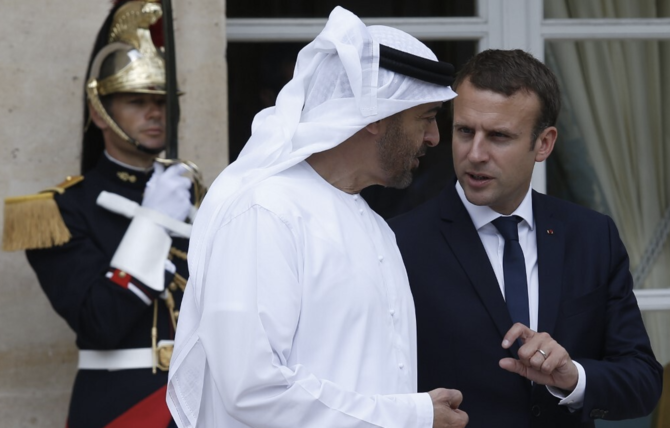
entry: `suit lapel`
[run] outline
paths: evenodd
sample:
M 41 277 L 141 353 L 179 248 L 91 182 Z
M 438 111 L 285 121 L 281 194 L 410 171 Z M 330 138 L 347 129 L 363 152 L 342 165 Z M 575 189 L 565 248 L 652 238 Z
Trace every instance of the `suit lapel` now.
M 452 252 L 469 278 L 471 284 L 478 294 L 483 304 L 489 313 L 501 335 L 501 340 L 512 325 L 511 318 L 499 287 L 498 282 L 483 245 L 469 215 L 456 191 L 455 186 L 451 185 L 443 192 L 440 202 L 440 212 L 442 219 L 440 223 L 440 230 Z M 515 344 L 511 349 L 515 357 L 519 346 Z
M 538 331 L 548 333 L 553 336 L 561 300 L 562 271 L 565 267 L 564 262 L 565 237 L 566 231 L 565 224 L 556 214 L 552 208 L 551 200 L 546 196 L 533 191 L 533 209 L 536 225 L 536 230 L 539 290 L 539 300 Z

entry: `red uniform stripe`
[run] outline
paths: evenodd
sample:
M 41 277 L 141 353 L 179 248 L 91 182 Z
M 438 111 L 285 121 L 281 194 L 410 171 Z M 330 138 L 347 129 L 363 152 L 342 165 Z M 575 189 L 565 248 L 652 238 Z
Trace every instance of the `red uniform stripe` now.
M 124 288 L 128 288 L 128 283 L 132 280 L 132 276 L 118 269 L 116 269 L 112 271 L 112 275 L 110 279 L 111 281 Z
M 166 428 L 171 420 L 171 415 L 167 406 L 166 399 L 167 384 L 141 401 L 110 423 L 104 428 Z

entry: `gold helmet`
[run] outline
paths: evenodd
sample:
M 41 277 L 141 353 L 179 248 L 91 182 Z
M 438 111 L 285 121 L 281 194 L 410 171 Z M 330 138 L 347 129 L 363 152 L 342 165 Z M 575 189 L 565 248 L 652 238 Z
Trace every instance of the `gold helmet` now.
M 100 97 L 117 93 L 134 93 L 165 94 L 165 64 L 162 54 L 153 43 L 150 29 L 162 16 L 161 5 L 154 0 L 128 1 L 116 10 L 113 16 L 106 46 L 99 50 L 92 61 L 86 87 L 86 96 L 92 107 L 117 135 L 143 151 L 156 154 L 164 149 L 149 149 L 144 147 L 137 141 L 126 134 L 110 116 L 101 102 Z

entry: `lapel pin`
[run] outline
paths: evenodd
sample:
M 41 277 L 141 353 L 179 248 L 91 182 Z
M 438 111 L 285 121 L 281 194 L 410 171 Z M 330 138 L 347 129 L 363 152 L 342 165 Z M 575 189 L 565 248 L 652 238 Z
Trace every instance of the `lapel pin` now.
M 553 229 L 548 229 L 547 232 L 547 234 L 551 235 L 555 234 L 554 233 Z

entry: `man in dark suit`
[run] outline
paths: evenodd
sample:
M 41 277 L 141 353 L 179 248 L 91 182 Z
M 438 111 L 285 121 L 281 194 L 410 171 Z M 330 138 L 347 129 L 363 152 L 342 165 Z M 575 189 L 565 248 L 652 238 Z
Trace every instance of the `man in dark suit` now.
M 617 420 L 645 416 L 652 411 L 661 393 L 662 368 L 655 359 L 632 288 L 628 256 L 613 221 L 605 215 L 533 191 L 530 186 L 534 163 L 544 161 L 552 152 L 557 135 L 555 125 L 561 103 L 557 80 L 548 68 L 525 52 L 490 50 L 476 55 L 460 72 L 453 86 L 459 96 L 454 100 L 453 155 L 457 179 L 436 198 L 391 222 L 407 269 L 417 312 L 419 390 L 429 390 L 444 384 L 463 392 L 462 408 L 470 417 L 469 427 L 523 428 L 528 427 L 593 427 L 596 418 Z

